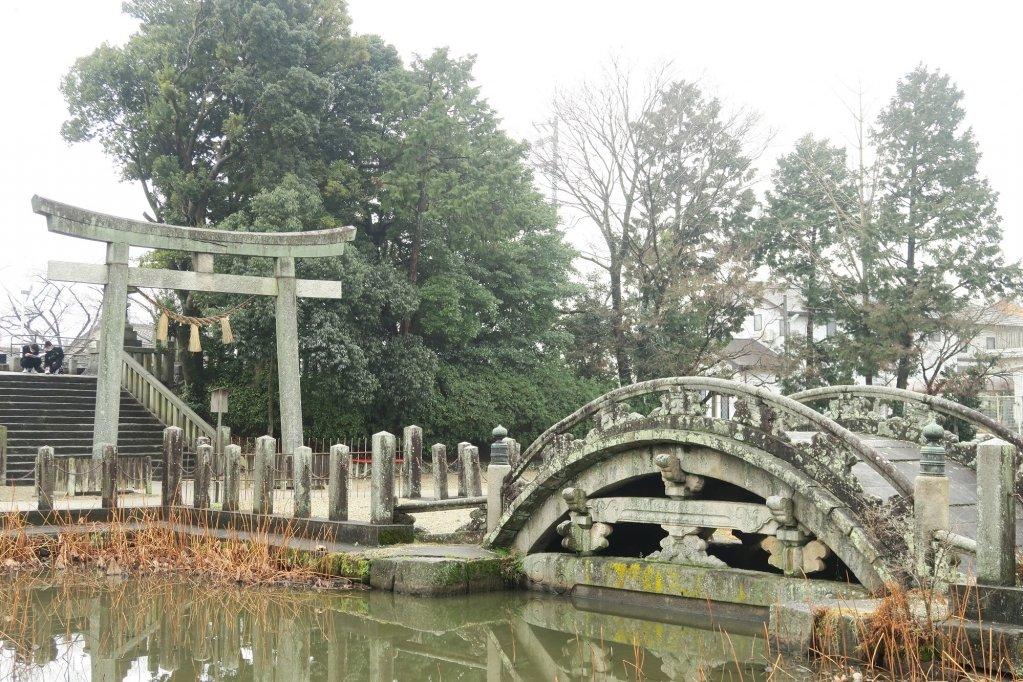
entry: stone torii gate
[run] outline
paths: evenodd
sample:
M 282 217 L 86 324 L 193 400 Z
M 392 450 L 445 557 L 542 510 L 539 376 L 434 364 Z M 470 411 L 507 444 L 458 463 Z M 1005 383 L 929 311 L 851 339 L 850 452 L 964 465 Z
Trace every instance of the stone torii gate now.
M 33 211 L 46 217 L 50 232 L 106 243 L 105 265 L 49 261 L 48 278 L 54 280 L 104 285 L 100 322 L 99 361 L 92 456 L 99 457 L 98 446 L 117 443 L 121 382 L 121 359 L 128 287 L 171 289 L 272 296 L 276 298 L 276 336 L 283 453 L 292 453 L 303 441 L 297 318 L 298 297 L 341 299 L 341 282 L 296 279 L 295 258 L 339 256 L 356 234 L 353 226 L 314 231 L 273 233 L 239 232 L 138 221 L 102 214 L 36 196 L 32 198 Z M 192 252 L 194 272 L 128 267 L 129 246 Z M 214 273 L 213 260 L 216 254 L 275 258 L 274 278 Z

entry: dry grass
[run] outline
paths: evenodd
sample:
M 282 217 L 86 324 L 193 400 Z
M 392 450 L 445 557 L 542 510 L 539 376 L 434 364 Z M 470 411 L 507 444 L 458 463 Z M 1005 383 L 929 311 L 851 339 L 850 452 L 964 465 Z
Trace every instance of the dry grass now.
M 99 570 L 107 575 L 173 573 L 203 578 L 206 582 L 254 585 L 297 585 L 340 588 L 352 586 L 352 582 L 344 578 L 332 577 L 317 568 L 317 562 L 305 560 L 302 554 L 286 548 L 294 534 L 289 527 L 271 537 L 266 528 L 257 527 L 246 532 L 244 540 L 238 536 L 220 537 L 205 526 L 187 533 L 173 519 L 163 524 L 151 513 L 144 513 L 134 522 L 117 521 L 101 524 L 74 523 L 57 513 L 53 525 L 64 526 L 57 536 L 33 534 L 18 515 L 8 514 L 0 517 L 0 572 L 17 573 L 50 569 L 60 572 L 77 569 Z
M 825 618 L 818 629 L 812 654 L 823 680 L 899 680 L 916 681 L 945 680 L 949 681 L 990 679 L 987 674 L 999 675 L 997 679 L 1014 680 L 1023 679 L 1015 669 L 1006 644 L 992 635 L 978 644 L 971 638 L 967 627 L 970 623 L 963 612 L 948 613 L 944 595 L 919 590 L 909 591 L 894 585 L 888 587 L 878 606 L 870 615 L 843 622 L 841 618 Z

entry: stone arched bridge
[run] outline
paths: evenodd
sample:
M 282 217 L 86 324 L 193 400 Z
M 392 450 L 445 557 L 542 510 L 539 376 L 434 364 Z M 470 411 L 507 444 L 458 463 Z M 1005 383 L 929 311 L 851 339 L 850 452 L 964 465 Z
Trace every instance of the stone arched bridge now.
M 885 583 L 902 580 L 914 570 L 913 480 L 918 473 L 922 427 L 931 421 L 966 420 L 1021 448 L 1023 440 L 983 415 L 950 401 L 879 387 L 832 387 L 785 397 L 741 383 L 705 377 L 676 377 L 649 381 L 618 389 L 594 400 L 548 429 L 524 451 L 504 483 L 504 513 L 485 543 L 522 553 L 527 577 L 554 590 L 612 588 L 769 605 L 778 599 L 807 595 L 855 595 L 880 589 Z M 969 466 L 975 445 L 959 443 L 945 431 L 933 429 L 931 445 L 947 450 L 952 487 L 950 536 L 961 549 L 971 547 L 976 515 L 975 477 Z

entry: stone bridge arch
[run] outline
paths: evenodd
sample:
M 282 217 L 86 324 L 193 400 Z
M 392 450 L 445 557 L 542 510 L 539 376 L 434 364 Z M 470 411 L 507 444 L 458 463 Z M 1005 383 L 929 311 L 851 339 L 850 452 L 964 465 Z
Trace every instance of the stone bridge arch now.
M 555 424 L 530 445 L 504 484 L 505 510 L 497 528 L 485 540 L 489 546 L 513 549 L 524 554 L 564 551 L 590 557 L 614 550 L 616 525 L 660 526 L 665 536 L 646 560 L 704 567 L 726 567 L 710 547 L 725 529 L 767 551 L 770 566 L 790 576 L 812 576 L 827 567 L 831 555 L 847 569 L 847 575 L 873 591 L 900 577 L 905 564 L 912 485 L 902 473 L 838 422 L 792 399 L 737 382 L 703 377 L 677 377 L 643 382 L 609 392 Z M 884 503 L 865 494 L 851 470 L 860 461 L 874 469 L 899 493 Z M 734 408 L 726 419 L 711 408 L 725 397 Z M 596 424 L 584 434 L 585 422 L 592 419 Z M 632 485 L 645 479 L 646 487 Z

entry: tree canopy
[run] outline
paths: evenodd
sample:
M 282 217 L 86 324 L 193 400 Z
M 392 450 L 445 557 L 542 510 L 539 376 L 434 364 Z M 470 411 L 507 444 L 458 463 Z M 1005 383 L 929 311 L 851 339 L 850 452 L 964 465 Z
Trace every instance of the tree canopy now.
M 300 277 L 340 279 L 346 295 L 342 301 L 303 300 L 300 305 L 300 344 L 306 429 L 311 435 L 355 434 L 417 422 L 438 438 L 483 440 L 498 419 L 523 439 L 602 390 L 601 380 L 577 377 L 562 361 L 573 338 L 559 322 L 559 305 L 576 291 L 570 281 L 573 252 L 565 243 L 553 210 L 535 190 L 524 145 L 507 137 L 472 77 L 473 61 L 440 50 L 405 65 L 380 37 L 352 35 L 343 3 L 329 0 L 137 0 L 124 6 L 141 24 L 125 46 L 104 45 L 77 62 L 63 84 L 71 115 L 63 130 L 68 141 L 99 140 L 127 180 L 139 182 L 150 204 L 152 220 L 243 230 L 290 231 L 351 224 L 358 228 L 355 245 L 343 258 L 299 260 Z M 232 421 L 239 432 L 273 431 L 276 421 L 272 300 L 256 301 L 232 320 L 238 342 L 231 348 L 207 338 L 203 355 L 192 359 L 182 391 L 202 408 L 209 386 L 228 384 L 233 390 Z M 187 309 L 204 311 L 230 305 L 232 296 L 183 294 L 178 303 Z M 221 259 L 216 268 L 227 272 L 269 274 L 270 264 L 257 259 Z M 148 261 L 171 267 L 189 267 L 189 254 L 156 253 Z

